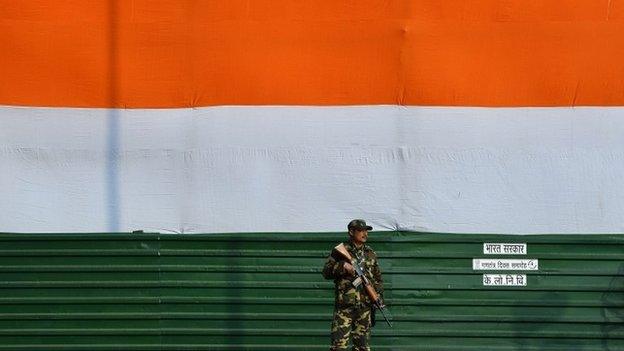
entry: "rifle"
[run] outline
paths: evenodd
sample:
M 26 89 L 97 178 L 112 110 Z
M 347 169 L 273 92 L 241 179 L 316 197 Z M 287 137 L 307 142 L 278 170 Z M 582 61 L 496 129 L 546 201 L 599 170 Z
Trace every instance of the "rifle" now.
M 386 315 L 387 310 L 385 305 L 372 285 L 369 280 L 366 276 L 362 267 L 362 263 L 355 260 L 350 254 L 342 242 L 333 249 L 340 254 L 349 261 L 349 262 L 354 268 L 356 274 L 356 278 L 352 282 L 353 286 L 357 288 L 359 285 L 363 285 L 364 289 L 376 308 L 381 312 L 383 317 L 389 326 L 392 327 L 391 323 Z

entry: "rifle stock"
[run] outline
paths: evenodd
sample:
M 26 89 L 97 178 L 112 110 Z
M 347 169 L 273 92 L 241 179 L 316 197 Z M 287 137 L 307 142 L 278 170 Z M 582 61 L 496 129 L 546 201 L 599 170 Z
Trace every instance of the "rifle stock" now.
M 334 249 L 341 254 L 348 260 L 353 262 L 353 258 L 352 257 L 342 242 L 341 244 L 337 245 Z

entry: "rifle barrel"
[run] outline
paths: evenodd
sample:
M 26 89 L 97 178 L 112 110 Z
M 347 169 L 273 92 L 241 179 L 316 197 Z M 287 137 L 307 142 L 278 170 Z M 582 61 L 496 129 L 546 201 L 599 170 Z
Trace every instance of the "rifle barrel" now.
M 385 313 L 384 308 L 379 308 L 380 312 L 381 310 L 382 315 L 386 322 L 391 328 L 392 326 L 392 325 Z

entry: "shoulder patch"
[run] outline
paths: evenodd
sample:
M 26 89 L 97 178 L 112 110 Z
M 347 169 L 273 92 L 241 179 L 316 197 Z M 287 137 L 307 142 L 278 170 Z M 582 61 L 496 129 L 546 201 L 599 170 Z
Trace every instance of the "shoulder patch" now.
M 376 257 L 376 253 L 375 252 L 371 247 L 367 246 L 365 248 L 367 256 L 372 257 Z

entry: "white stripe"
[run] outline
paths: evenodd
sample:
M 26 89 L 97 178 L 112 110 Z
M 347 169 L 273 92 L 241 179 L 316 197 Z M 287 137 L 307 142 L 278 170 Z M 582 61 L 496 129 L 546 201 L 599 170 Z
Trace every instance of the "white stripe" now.
M 433 108 L 385 106 L 331 107 L 270 107 L 219 107 L 196 109 L 114 110 L 119 119 L 118 143 L 120 150 L 116 166 L 120 229 L 172 232 L 342 231 L 350 218 L 365 218 L 378 229 L 400 229 L 442 232 L 503 233 L 624 233 L 624 108 Z M 107 231 L 110 173 L 107 169 L 107 109 L 62 109 L 0 107 L 0 188 L 0 232 L 90 232 Z

